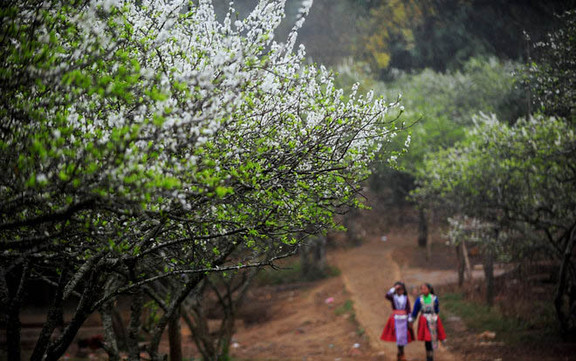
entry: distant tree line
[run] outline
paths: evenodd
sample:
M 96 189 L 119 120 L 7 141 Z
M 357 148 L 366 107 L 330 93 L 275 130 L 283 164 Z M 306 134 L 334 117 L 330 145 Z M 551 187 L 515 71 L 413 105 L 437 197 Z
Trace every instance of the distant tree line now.
M 380 69 L 395 68 L 407 70 L 430 68 L 440 71 L 459 68 L 471 57 L 495 56 L 501 59 L 514 60 L 528 59 L 530 50 L 530 43 L 524 35 L 530 33 L 531 41 L 536 42 L 542 40 L 557 24 L 555 16 L 575 7 L 576 1 L 539 1 L 535 0 L 523 1 L 514 0 L 496 1 L 474 0 L 433 0 L 425 1 L 403 0 L 389 0 L 387 1 L 356 1 L 360 5 L 364 5 L 369 15 L 363 29 L 363 49 L 357 49 L 364 58 Z M 388 61 L 383 63 L 379 56 L 385 56 Z
M 530 44 L 545 39 L 546 34 L 555 29 L 558 23 L 555 16 L 576 7 L 576 0 L 553 0 L 549 1 L 535 0 L 509 0 L 497 1 L 475 0 L 314 0 L 309 16 L 299 35 L 299 41 L 306 46 L 308 59 L 329 66 L 335 66 L 350 57 L 369 63 L 373 72 L 382 79 L 388 77 L 391 69 L 410 71 L 428 68 L 439 71 L 460 69 L 470 58 L 492 56 L 505 60 L 527 60 L 530 55 Z M 287 0 L 286 17 L 275 32 L 280 38 L 288 33 L 303 0 Z M 256 0 L 238 0 L 234 2 L 240 17 L 255 6 Z M 215 7 L 220 14 L 226 13 L 228 0 L 214 0 Z

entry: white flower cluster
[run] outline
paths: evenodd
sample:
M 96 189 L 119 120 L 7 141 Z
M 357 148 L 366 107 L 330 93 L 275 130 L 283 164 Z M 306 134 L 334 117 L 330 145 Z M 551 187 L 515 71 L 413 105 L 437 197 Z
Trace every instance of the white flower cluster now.
M 231 8 L 222 23 L 217 20 L 211 1 L 203 0 L 194 5 L 187 1 L 160 2 L 147 0 L 136 3 L 129 1 L 94 0 L 81 9 L 61 8 L 57 2 L 46 8 L 50 17 L 66 17 L 67 21 L 49 34 L 49 21 L 42 25 L 40 42 L 50 47 L 57 60 L 54 65 L 33 69 L 37 80 L 29 94 L 21 94 L 27 107 L 39 107 L 46 122 L 30 123 L 8 143 L 24 154 L 31 143 L 21 142 L 29 128 L 51 128 L 45 139 L 37 139 L 43 146 L 42 161 L 32 165 L 28 172 L 37 174 L 38 182 L 47 185 L 75 179 L 77 187 L 86 187 L 87 191 L 117 197 L 122 194 L 133 200 L 150 202 L 152 197 L 173 200 L 185 209 L 194 209 L 196 196 L 213 192 L 217 187 L 249 182 L 235 170 L 250 166 L 243 174 L 253 176 L 252 186 L 288 189 L 291 198 L 302 202 L 297 193 L 315 191 L 329 198 L 348 193 L 353 179 L 365 177 L 366 167 L 384 138 L 392 135 L 383 120 L 391 105 L 369 93 L 365 96 L 357 95 L 357 85 L 348 96 L 334 86 L 334 78 L 327 69 L 304 65 L 305 50 L 302 45 L 294 52 L 298 32 L 313 1 L 304 2 L 297 21 L 285 42 L 274 40 L 274 31 L 284 16 L 284 1 L 260 1 L 247 18 L 232 20 L 235 11 Z M 347 177 L 332 178 L 319 175 L 333 169 L 345 169 Z M 24 27 L 36 21 L 34 11 L 19 19 Z M 292 187 L 279 183 L 289 171 Z M 30 174 L 21 173 L 22 183 Z M 11 119 L 16 130 L 18 122 Z

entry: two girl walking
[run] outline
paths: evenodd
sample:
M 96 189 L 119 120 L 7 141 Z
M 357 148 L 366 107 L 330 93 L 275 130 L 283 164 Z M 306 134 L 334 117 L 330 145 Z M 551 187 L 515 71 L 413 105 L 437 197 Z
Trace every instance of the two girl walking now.
M 439 305 L 438 300 L 431 285 L 427 283 L 421 285 L 420 289 L 421 293 L 414 303 L 414 308 L 411 313 L 410 301 L 408 297 L 404 283 L 397 281 L 385 296 L 391 303 L 392 309 L 392 313 L 382 333 L 381 340 L 387 341 L 396 342 L 398 349 L 398 361 L 406 361 L 404 347 L 410 342 L 415 341 L 415 338 L 412 324 L 419 314 L 418 321 L 418 327 L 416 335 L 418 341 L 425 341 L 426 357 L 426 361 L 433 361 L 434 349 L 438 348 L 438 341 L 443 341 L 446 336 L 441 320 L 438 316 L 439 312 Z

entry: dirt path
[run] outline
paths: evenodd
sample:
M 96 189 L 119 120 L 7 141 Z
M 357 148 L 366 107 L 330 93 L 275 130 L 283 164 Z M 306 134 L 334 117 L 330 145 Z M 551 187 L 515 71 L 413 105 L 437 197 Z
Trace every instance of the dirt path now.
M 365 331 L 370 343 L 370 346 L 387 360 L 395 360 L 397 351 L 395 343 L 380 341 L 380 335 L 384 325 L 390 314 L 390 305 L 384 298 L 385 294 L 395 281 L 404 280 L 409 288 L 416 286 L 424 279 L 432 283 L 443 283 L 443 279 L 451 279 L 453 271 L 439 271 L 422 274 L 423 270 L 401 267 L 394 258 L 394 250 L 402 244 L 397 240 L 388 240 L 384 243 L 379 236 L 367 237 L 364 244 L 360 247 L 337 252 L 331 255 L 332 259 L 340 269 L 346 287 L 351 294 L 358 321 Z M 423 342 L 413 342 L 407 346 L 406 353 L 408 360 L 423 360 L 425 356 Z M 435 354 L 435 361 L 449 361 L 462 359 L 442 346 Z

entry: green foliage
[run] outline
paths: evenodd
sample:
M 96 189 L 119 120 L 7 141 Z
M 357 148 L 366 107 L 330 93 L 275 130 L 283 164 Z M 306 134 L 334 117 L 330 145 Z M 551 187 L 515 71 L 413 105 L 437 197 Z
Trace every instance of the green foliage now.
M 340 67 L 340 81 L 345 85 L 352 79 L 360 78 L 369 86 L 391 98 L 399 93 L 406 108 L 402 113 L 401 119 L 409 128 L 409 142 L 407 136 L 396 137 L 391 144 L 396 149 L 409 143 L 409 152 L 398 154 L 396 165 L 398 169 L 391 169 L 389 164 L 375 162 L 375 171 L 371 179 L 372 188 L 380 192 L 392 189 L 387 198 L 395 203 L 404 199 L 413 188 L 413 180 L 422 167 L 426 156 L 441 149 L 449 147 L 464 139 L 468 128 L 472 126 L 474 115 L 480 112 L 493 113 L 504 119 L 515 119 L 526 114 L 528 109 L 522 99 L 523 95 L 515 85 L 514 74 L 518 66 L 513 63 L 500 61 L 495 58 L 473 58 L 464 64 L 463 69 L 441 73 L 429 69 L 413 74 L 399 72 L 394 80 L 386 82 L 372 82 L 364 69 L 360 68 L 358 64 L 346 63 Z
M 534 54 L 529 64 L 527 64 L 522 74 L 522 80 L 523 86 L 530 90 L 535 111 L 539 111 L 548 115 L 567 117 L 573 120 L 576 118 L 576 61 L 573 55 L 576 44 L 576 11 L 569 11 L 557 18 L 562 30 L 553 32 L 543 41 L 535 44 Z
M 426 70 L 416 76 L 404 76 L 395 81 L 402 94 L 412 119 L 417 120 L 421 116 L 422 130 L 415 130 L 414 138 L 418 138 L 418 132 L 425 136 L 425 150 L 417 151 L 415 156 L 423 158 L 428 152 L 447 147 L 462 139 L 464 135 L 464 129 L 472 125 L 472 117 L 479 112 L 494 113 L 502 117 L 507 117 L 515 110 L 507 108 L 511 98 L 515 98 L 513 73 L 516 67 L 513 63 L 502 62 L 494 58 L 484 59 L 478 59 L 474 58 L 465 63 L 462 70 L 444 73 L 437 73 L 430 70 Z M 521 114 L 511 114 L 515 119 Z
M 521 119 L 511 126 L 512 121 L 504 122 L 498 121 L 498 116 L 481 115 L 468 133 L 467 138 L 453 147 L 430 154 L 419 174 L 420 187 L 414 194 L 424 202 L 436 202 L 444 207 L 448 205 L 453 214 L 467 216 L 495 225 L 502 230 L 513 229 L 524 235 L 524 242 L 529 246 L 534 239 L 544 239 L 539 231 L 547 232 L 548 243 L 557 258 L 565 245 L 561 240 L 569 236 L 575 201 L 573 196 L 575 189 L 570 179 L 574 179 L 574 129 L 570 120 L 540 115 L 527 119 Z M 572 59 L 566 56 L 572 47 L 570 34 L 575 32 L 570 12 L 562 18 L 567 20 L 565 27 L 550 36 L 550 42 L 538 45 L 546 56 L 541 59 L 550 61 L 537 66 L 533 65 L 528 68 L 534 76 L 532 85 L 539 90 L 537 98 L 543 102 L 555 102 L 565 108 L 549 106 L 548 110 L 557 109 L 561 116 L 566 109 L 570 109 L 572 101 L 556 90 L 557 83 L 542 70 L 555 68 L 557 73 L 565 76 L 564 83 L 570 84 L 575 76 L 570 72 L 571 64 L 569 59 L 562 63 L 559 58 Z
M 559 322 L 565 331 L 571 329 L 573 323 L 572 302 L 563 303 L 564 293 L 570 293 L 576 283 L 576 274 L 572 271 L 570 256 L 576 243 L 574 236 L 574 210 L 576 206 L 576 186 L 574 182 L 576 175 L 576 133 L 572 125 L 564 120 L 540 116 L 518 121 L 514 126 L 500 122 L 494 117 L 485 116 L 478 119 L 475 127 L 464 141 L 451 148 L 434 153 L 426 160 L 418 178 L 420 183 L 414 194 L 420 203 L 442 208 L 449 215 L 465 216 L 478 221 L 486 231 L 482 238 L 485 242 L 498 242 L 500 250 L 520 260 L 526 256 L 527 250 L 537 250 L 540 257 L 553 259 L 562 265 L 558 280 L 556 308 Z
M 452 148 L 431 154 L 420 171 L 420 186 L 415 195 L 443 203 L 449 202 L 457 212 L 463 212 L 470 216 L 495 220 L 508 218 L 516 220 L 536 218 L 543 222 L 545 218 L 556 223 L 562 219 L 570 220 L 574 193 L 573 184 L 569 181 L 573 176 L 574 154 L 575 150 L 573 146 L 576 136 L 573 129 L 562 120 L 552 118 L 538 117 L 519 121 L 512 126 L 497 121 L 495 117 L 485 117 L 477 118 L 477 123 L 466 140 Z M 554 215 L 547 214 L 553 209 Z

